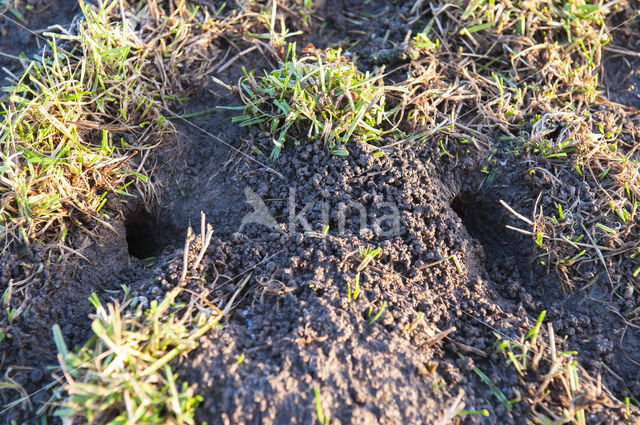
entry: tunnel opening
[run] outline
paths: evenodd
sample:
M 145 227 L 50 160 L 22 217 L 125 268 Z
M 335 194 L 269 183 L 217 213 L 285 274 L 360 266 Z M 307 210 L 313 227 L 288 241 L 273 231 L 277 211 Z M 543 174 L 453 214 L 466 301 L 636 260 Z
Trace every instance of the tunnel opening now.
M 501 245 L 505 235 L 505 224 L 500 222 L 500 211 L 480 201 L 473 195 L 462 194 L 455 197 L 451 203 L 451 207 L 460 218 L 470 236 L 480 241 L 487 251 L 488 247 L 492 249 Z
M 485 269 L 492 275 L 501 274 L 503 270 L 516 268 L 525 279 L 531 276 L 532 270 L 529 260 L 531 256 L 531 243 L 527 240 L 526 236 L 506 228 L 508 221 L 507 213 L 495 197 L 478 194 L 461 193 L 457 195 L 451 202 L 451 208 L 460 218 L 470 237 L 478 241 L 481 245 L 485 260 Z
M 129 254 L 134 257 L 140 259 L 144 259 L 156 256 L 162 252 L 165 248 L 175 245 L 176 240 L 175 229 L 164 223 L 144 209 L 141 209 L 130 215 L 125 219 L 126 238 Z

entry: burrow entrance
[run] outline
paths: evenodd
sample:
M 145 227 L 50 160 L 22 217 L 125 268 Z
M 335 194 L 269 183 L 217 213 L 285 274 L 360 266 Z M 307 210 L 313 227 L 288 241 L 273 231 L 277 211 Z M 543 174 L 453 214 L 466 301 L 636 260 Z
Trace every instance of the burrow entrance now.
M 178 230 L 174 227 L 154 216 L 144 209 L 141 209 L 131 214 L 125 219 L 126 239 L 128 247 L 128 251 L 130 255 L 139 259 L 143 259 L 155 256 L 159 254 L 166 248 L 176 246 L 179 238 Z
M 498 197 L 480 193 L 460 193 L 452 201 L 450 205 L 454 212 L 459 216 L 469 235 L 480 243 L 484 252 L 486 270 L 493 277 L 500 270 L 512 270 L 517 269 L 523 278 L 532 277 L 532 267 L 529 260 L 531 256 L 530 243 L 525 236 L 506 228 L 507 222 L 507 213 L 500 204 Z
M 500 223 L 499 217 L 497 212 L 477 198 L 476 194 L 459 194 L 451 201 L 451 207 L 454 211 L 461 219 L 470 236 L 480 241 L 485 249 L 485 251 L 491 251 L 502 245 L 501 241 L 504 241 L 504 224 Z

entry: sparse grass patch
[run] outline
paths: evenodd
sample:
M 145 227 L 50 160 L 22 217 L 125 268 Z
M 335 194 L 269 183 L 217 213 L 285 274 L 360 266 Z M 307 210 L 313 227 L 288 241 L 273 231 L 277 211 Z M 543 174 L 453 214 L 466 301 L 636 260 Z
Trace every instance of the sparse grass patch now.
M 232 120 L 243 126 L 257 125 L 273 142 L 271 157 L 275 159 L 286 145 L 297 145 L 313 140 L 322 140 L 336 155 L 344 155 L 348 153 L 344 146 L 353 136 L 367 142 L 373 142 L 396 129 L 389 119 L 393 112 L 386 109 L 388 92 L 394 88 L 384 86 L 380 75 L 363 74 L 337 50 L 329 49 L 322 55 L 295 58 L 295 45 L 289 45 L 288 59 L 281 63 L 279 68 L 261 77 L 256 77 L 254 72 L 246 72 L 234 89 L 244 106 L 238 108 L 243 113 Z
M 560 351 L 557 346 L 554 332 L 550 322 L 545 332 L 543 322 L 546 312 L 542 312 L 533 328 L 517 340 L 506 339 L 499 335 L 496 345 L 496 352 L 502 355 L 508 366 L 514 368 L 520 377 L 520 393 L 522 400 L 528 404 L 530 423 L 544 425 L 567 423 L 579 425 L 587 424 L 587 416 L 590 424 L 594 418 L 607 419 L 608 412 L 631 410 L 637 415 L 637 408 L 622 403 L 611 397 L 607 389 L 602 386 L 600 379 L 589 376 L 575 359 L 576 351 Z
M 471 146 L 487 149 L 487 183 L 495 177 L 489 169 L 496 141 L 485 136 L 490 131 L 502 141 L 509 141 L 516 160 L 526 161 L 530 173 L 526 178 L 541 194 L 532 215 L 522 211 L 529 229 L 519 229 L 532 235 L 534 243 L 540 248 L 540 262 L 560 275 L 568 291 L 579 283 L 588 285 L 602 277 L 616 287 L 628 288 L 638 294 L 637 278 L 640 273 L 640 236 L 637 225 L 640 186 L 636 134 L 630 117 L 621 111 L 603 111 L 599 102 L 599 78 L 605 46 L 612 41 L 612 22 L 634 16 L 627 2 L 554 1 L 508 2 L 470 1 L 441 3 L 416 2 L 411 11 L 414 21 L 426 16 L 428 23 L 420 36 L 435 41 L 437 48 L 423 50 L 424 58 L 410 66 L 410 78 L 404 83 L 408 91 L 402 100 L 404 116 L 417 128 L 416 140 L 436 139 L 444 155 L 453 159 Z
M 457 4 L 441 3 L 439 7 L 431 7 L 435 12 L 432 18 L 438 24 L 432 26 L 433 32 L 445 51 L 456 53 L 463 58 L 474 58 L 469 71 L 476 75 L 479 82 L 486 81 L 486 87 L 498 102 L 491 107 L 494 113 L 499 112 L 508 121 L 513 115 L 518 116 L 516 111 L 503 110 L 505 91 L 509 92 L 511 97 L 528 99 L 523 109 L 554 106 L 574 108 L 580 107 L 579 103 L 593 99 L 598 81 L 597 73 L 602 56 L 602 49 L 611 39 L 605 18 L 624 2 L 614 2 L 562 1 L 503 2 L 498 5 L 488 1 L 466 1 Z
M 532 183 L 544 189 L 531 218 L 520 217 L 531 229 L 522 232 L 530 233 L 541 251 L 540 260 L 545 266 L 555 269 L 570 289 L 578 282 L 592 282 L 600 276 L 614 284 L 635 287 L 633 280 L 640 265 L 638 250 L 640 246 L 640 233 L 637 223 L 640 212 L 640 158 L 637 153 L 634 125 L 623 116 L 607 111 L 580 116 L 573 113 L 551 113 L 543 115 L 533 126 L 527 138 L 530 150 L 534 152 L 528 177 Z
M 567 1 L 495 2 L 470 0 L 461 2 L 416 2 L 408 17 L 412 22 L 426 17 L 429 23 L 419 35 L 437 48 L 423 49 L 424 58 L 410 67 L 410 78 L 405 82 L 409 95 L 404 97 L 405 113 L 409 121 L 430 130 L 428 135 L 436 135 L 460 141 L 471 141 L 477 146 L 479 141 L 488 146 L 486 135 L 488 127 L 516 140 L 520 131 L 535 115 L 553 111 L 583 111 L 597 97 L 598 77 L 604 46 L 612 40 L 606 18 L 625 2 L 612 2 L 605 4 L 580 1 Z

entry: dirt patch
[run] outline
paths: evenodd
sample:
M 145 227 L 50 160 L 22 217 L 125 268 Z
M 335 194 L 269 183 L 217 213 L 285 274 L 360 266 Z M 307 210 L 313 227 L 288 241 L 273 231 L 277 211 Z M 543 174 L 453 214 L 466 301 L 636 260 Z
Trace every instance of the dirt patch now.
M 286 200 L 293 190 L 299 197 L 297 205 L 306 207 L 305 217 L 311 228 L 321 228 L 323 204 L 327 202 L 329 233 L 325 238 L 307 237 L 297 223 L 287 223 L 287 235 L 252 225 L 226 243 L 219 241 L 213 255 L 218 273 L 231 276 L 259 264 L 254 270 L 257 283 L 222 330 L 211 338 L 183 364 L 183 377 L 198 384 L 199 393 L 207 394 L 200 418 L 215 423 L 278 423 L 298 417 L 302 423 L 313 423 L 314 387 L 324 394 L 323 404 L 340 423 L 429 423 L 443 416 L 445 407 L 463 390 L 468 409 L 487 408 L 505 423 L 519 423 L 527 406 L 518 406 L 509 413 L 471 371 L 475 362 L 497 382 L 505 385 L 507 397 L 516 397 L 516 374 L 476 354 L 492 352 L 495 330 L 508 335 L 520 334 L 531 322 L 526 317 L 540 312 L 546 302 L 531 296 L 524 288 L 539 282 L 525 275 L 532 272 L 526 256 L 523 263 L 520 237 L 496 229 L 497 237 L 488 237 L 492 226 L 503 228 L 509 215 L 489 210 L 478 216 L 462 212 L 463 222 L 450 206 L 450 195 L 431 164 L 433 153 L 421 146 L 406 145 L 378 160 L 371 157 L 368 146 L 353 148 L 348 159 L 334 158 L 312 146 L 295 153 L 284 153 L 275 165 L 285 181 L 256 171 L 255 179 L 239 181 L 250 186 L 267 185 L 263 198 Z M 347 285 L 353 282 L 357 264 L 348 259 L 358 248 L 377 245 L 383 249 L 378 261 L 361 276 L 362 293 L 355 302 L 347 297 Z M 375 203 L 391 202 L 398 206 L 399 227 L 397 236 L 383 235 L 389 229 Z M 276 201 L 268 206 L 272 217 L 292 217 L 286 202 Z M 437 334 L 453 325 L 458 329 L 443 346 L 429 344 Z M 341 204 L 365 205 L 367 224 L 363 228 L 359 209 L 345 213 L 342 228 Z M 424 327 L 406 336 L 401 332 L 420 313 L 424 314 Z M 433 261 L 452 255 L 459 256 L 462 274 L 452 261 L 428 268 Z M 575 313 L 566 310 L 552 316 L 554 323 L 576 320 Z M 379 320 L 370 325 L 372 316 L 385 302 L 386 309 Z M 517 191 L 505 184 L 502 195 L 517 198 Z M 460 353 L 461 341 L 479 351 Z M 495 191 L 503 179 L 497 178 L 490 190 Z M 468 236 L 479 235 L 482 246 Z M 480 418 L 468 417 L 465 422 L 474 423 Z M 559 284 L 555 279 L 547 277 L 548 284 Z M 437 364 L 432 374 L 425 371 Z M 608 329 L 596 329 L 602 336 Z M 454 179 L 450 173 L 443 181 Z
M 362 58 L 367 58 L 372 54 L 384 49 L 389 49 L 405 41 L 407 31 L 411 29 L 411 24 L 401 16 L 411 8 L 411 4 L 396 4 L 384 1 L 371 1 L 365 4 L 355 0 L 323 0 L 316 7 L 321 21 L 313 34 L 317 34 L 317 38 L 312 38 L 314 44 L 318 47 L 323 48 L 338 44 L 344 47 L 352 47 L 348 50 Z
M 621 17 L 616 20 L 615 39 L 615 46 L 607 48 L 603 65 L 603 83 L 605 90 L 605 94 L 604 98 L 628 107 L 635 108 L 637 113 L 640 106 L 640 76 L 638 73 L 638 67 L 640 60 L 635 52 L 637 51 L 639 38 L 638 25 L 625 25 L 624 18 Z
M 51 325 L 59 323 L 63 334 L 71 346 L 84 344 L 90 333 L 88 315 L 94 310 L 88 300 L 91 293 L 95 292 L 106 299 L 119 294 L 121 290 L 117 276 L 130 273 L 124 227 L 121 222 L 113 221 L 110 228 L 98 229 L 95 235 L 85 235 L 80 247 L 86 260 L 75 256 L 67 257 L 64 252 L 24 247 L 20 254 L 4 254 L 0 271 L 4 293 L 21 301 L 18 305 L 10 301 L 9 306 L 19 309 L 16 320 L 10 322 L 7 316 L 3 315 L 1 327 L 10 337 L 1 342 L 3 381 L 19 385 L 23 392 L 34 395 L 22 407 L 7 410 L 2 416 L 2 423 L 9 423 L 13 420 L 22 423 L 35 416 L 35 408 L 49 397 L 47 392 L 39 390 L 52 382 L 47 367 L 56 364 L 56 349 L 51 336 Z M 3 405 L 18 398 L 16 392 L 2 392 Z M 56 263 L 60 257 L 65 257 L 64 261 Z M 33 267 L 39 264 L 48 265 L 43 267 Z
M 617 103 L 630 107 L 638 109 L 640 106 L 640 97 L 638 94 L 640 91 L 640 76 L 638 73 L 638 66 L 640 63 L 640 59 L 614 53 L 609 53 L 607 61 L 610 65 L 605 68 L 605 79 L 607 98 Z
M 246 159 L 242 140 L 247 137 L 247 130 L 228 125 L 234 113 L 215 107 L 235 105 L 235 99 L 232 93 L 224 87 L 209 85 L 200 95 L 191 99 L 177 114 L 205 114 L 187 121 L 180 119 L 174 119 L 180 133 L 178 156 L 168 164 L 156 179 L 161 182 L 166 182 L 160 202 L 159 218 L 177 229 L 183 229 L 186 223 L 199 225 L 201 211 L 206 214 L 217 235 L 221 237 L 228 237 L 240 228 L 242 218 L 245 212 L 250 211 L 242 187 L 238 185 L 236 172 L 237 164 Z M 227 81 L 236 81 L 242 70 L 234 66 L 233 72 L 225 75 Z M 181 243 L 184 235 L 180 234 L 177 240 Z
M 463 256 L 469 241 L 460 235 L 461 224 L 438 189 L 428 155 L 411 145 L 376 161 L 365 144 L 355 148 L 347 159 L 332 157 L 311 144 L 297 153 L 284 153 L 275 164 L 285 181 L 256 169 L 252 179 L 242 181 L 264 198 L 277 200 L 267 205 L 272 217 L 292 217 L 286 200 L 295 192 L 297 208 L 307 208 L 303 221 L 285 223 L 285 235 L 254 223 L 215 250 L 219 274 L 233 275 L 262 261 L 254 271 L 258 284 L 236 310 L 223 333 L 208 340 L 194 357 L 184 364 L 184 377 L 198 383 L 200 392 L 207 395 L 201 418 L 224 424 L 225 416 L 232 423 L 280 423 L 296 416 L 303 423 L 314 422 L 313 387 L 320 387 L 325 407 L 342 423 L 370 423 L 374 417 L 383 423 L 429 422 L 442 415 L 442 402 L 455 394 L 460 382 L 451 382 L 447 390 L 434 390 L 438 373 L 426 373 L 429 363 L 443 360 L 426 346 L 430 333 L 435 336 L 437 327 L 449 327 L 455 322 L 436 297 L 444 286 L 452 294 L 471 279 L 466 273 L 457 277 L 450 267 L 419 270 L 431 261 L 455 252 Z M 354 250 L 370 245 L 383 248 L 376 266 L 362 272 L 360 296 L 354 301 L 347 298 L 347 283 L 353 283 L 357 263 L 349 259 Z M 420 312 L 424 313 L 428 331 L 404 336 L 401 329 Z M 390 234 L 394 225 L 382 219 L 389 213 L 379 206 L 384 202 L 399 203 L 398 234 Z M 321 228 L 323 206 L 327 203 L 329 232 L 326 238 L 304 236 L 306 232 Z M 442 368 L 449 370 L 452 379 L 465 381 L 452 358 Z M 384 302 L 388 306 L 379 321 L 369 324 Z M 360 208 L 344 209 L 348 205 L 361 205 L 367 210 L 364 227 Z M 239 366 L 235 360 L 244 354 L 244 359 Z M 468 257 L 476 258 L 471 249 Z M 384 359 L 393 352 L 393 359 Z

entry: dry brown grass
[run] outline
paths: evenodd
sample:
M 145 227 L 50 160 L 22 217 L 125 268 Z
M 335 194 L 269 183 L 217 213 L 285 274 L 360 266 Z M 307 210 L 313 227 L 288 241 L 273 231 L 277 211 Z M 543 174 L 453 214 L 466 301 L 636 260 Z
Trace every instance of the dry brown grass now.
M 545 313 L 543 312 L 532 330 L 515 341 L 500 337 L 497 343 L 497 351 L 508 365 L 514 368 L 518 374 L 519 399 L 528 405 L 529 423 L 544 425 L 564 423 L 579 425 L 610 420 L 610 415 L 615 412 L 615 417 L 621 417 L 631 421 L 638 413 L 637 407 L 618 401 L 602 383 L 600 376 L 591 377 L 575 359 L 576 352 L 561 350 L 561 341 L 557 341 L 552 324 L 548 323 L 546 327 L 542 326 Z
M 481 1 L 466 1 L 461 3 L 417 1 L 406 18 L 411 22 L 427 19 L 428 25 L 414 40 L 429 40 L 428 47 L 421 49 L 420 59 L 408 65 L 410 77 L 403 84 L 409 91 L 401 100 L 403 108 L 398 118 L 407 120 L 422 132 L 419 139 L 440 142 L 444 154 L 454 156 L 461 154 L 452 141 L 469 142 L 493 155 L 504 140 L 527 167 L 527 177 L 540 194 L 539 202 L 531 213 L 519 211 L 527 216 L 528 232 L 540 249 L 540 260 L 563 278 L 567 289 L 604 277 L 615 287 L 629 286 L 640 292 L 637 277 L 640 272 L 640 230 L 637 225 L 640 196 L 639 158 L 633 110 L 608 103 L 609 111 L 603 111 L 598 82 L 605 47 L 613 38 L 613 29 L 630 24 L 634 12 L 626 0 L 603 3 L 538 1 L 493 3 Z

